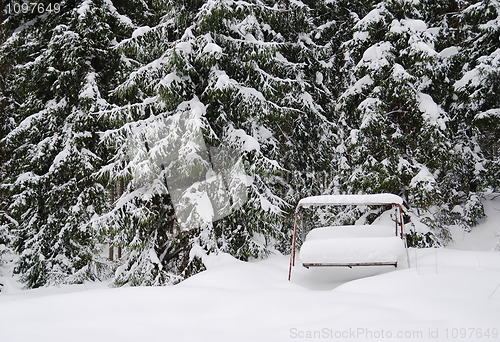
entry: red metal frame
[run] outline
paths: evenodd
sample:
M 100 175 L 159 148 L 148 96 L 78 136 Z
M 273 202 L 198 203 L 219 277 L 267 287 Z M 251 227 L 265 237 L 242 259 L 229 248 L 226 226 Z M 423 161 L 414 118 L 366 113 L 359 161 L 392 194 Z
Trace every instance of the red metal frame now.
M 295 266 L 295 262 L 296 242 L 297 224 L 297 220 L 298 212 L 296 212 L 294 216 L 295 216 L 294 221 L 294 231 L 293 238 L 291 255 L 290 259 L 290 263 L 288 280 L 292 279 L 291 278 L 291 274 L 292 266 Z

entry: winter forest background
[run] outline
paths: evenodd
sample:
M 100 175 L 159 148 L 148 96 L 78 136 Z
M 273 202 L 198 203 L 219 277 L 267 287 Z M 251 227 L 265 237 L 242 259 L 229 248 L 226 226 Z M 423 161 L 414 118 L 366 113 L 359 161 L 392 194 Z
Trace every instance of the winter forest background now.
M 404 197 L 409 245 L 424 247 L 445 245 L 450 241 L 449 226 L 458 225 L 468 232 L 484 214 L 480 198 L 486 192 L 500 192 L 500 1 L 402 0 L 373 1 L 339 0 L 246 1 L 72 0 L 59 2 L 39 1 L 46 9 L 59 3 L 59 11 L 13 11 L 13 2 L 3 1 L 0 34 L 0 251 L 1 263 L 15 263 L 15 270 L 28 287 L 110 278 L 117 284 L 150 285 L 173 284 L 204 269 L 200 253 L 227 252 L 240 259 L 263 258 L 273 249 L 289 254 L 293 210 L 300 197 L 323 194 L 392 192 Z M 247 174 L 246 198 L 218 220 L 199 220 L 187 229 L 179 224 L 172 202 L 173 191 L 167 181 L 175 173 L 190 177 L 207 168 L 206 148 L 227 148 Z M 175 160 L 159 163 L 149 162 L 180 141 Z M 201 130 L 204 144 L 190 144 L 189 130 L 176 130 L 176 124 Z M 352 221 L 368 213 L 351 210 L 339 216 Z

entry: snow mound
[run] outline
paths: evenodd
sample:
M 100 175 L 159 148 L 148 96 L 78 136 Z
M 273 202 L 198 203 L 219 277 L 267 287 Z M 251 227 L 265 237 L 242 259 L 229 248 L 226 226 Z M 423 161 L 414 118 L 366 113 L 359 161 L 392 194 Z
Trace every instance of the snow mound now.
M 393 336 L 390 340 L 399 341 L 398 334 L 412 334 L 408 341 L 458 341 L 445 335 L 463 327 L 472 327 L 483 332 L 498 333 L 498 313 L 500 309 L 500 253 L 438 249 L 411 250 L 412 267 L 360 279 L 363 269 L 332 269 L 332 279 L 320 286 L 321 278 L 311 278 L 312 270 L 297 266 L 291 282 L 287 281 L 288 256 L 274 255 L 267 260 L 256 262 L 242 262 L 223 254 L 219 265 L 190 278 L 176 286 L 108 288 L 102 285 L 89 283 L 24 291 L 0 293 L 1 340 L 23 342 L 34 341 L 53 342 L 80 341 L 112 341 L 165 340 L 166 336 L 172 341 L 269 342 L 317 340 L 362 341 L 384 341 L 372 336 L 383 333 Z M 347 274 L 348 282 L 339 280 L 341 274 Z M 352 339 L 342 338 L 342 334 L 354 334 Z M 473 336 L 459 341 L 479 341 Z M 313 339 L 319 332 L 324 338 Z
M 396 236 L 396 228 L 386 225 L 349 225 L 347 226 L 336 226 L 317 228 L 310 231 L 307 235 L 306 240 L 303 244 L 300 250 L 300 260 L 304 263 L 356 263 L 379 262 L 397 262 L 404 252 L 404 245 L 402 239 Z
M 445 48 L 438 54 L 442 57 L 447 58 L 457 55 L 459 52 L 459 48 L 455 46 L 452 46 L 450 47 Z
M 426 119 L 433 125 L 438 125 L 442 130 L 446 130 L 446 121 L 444 118 L 444 113 L 440 106 L 434 102 L 433 98 L 429 95 L 424 93 L 419 93 L 419 109 L 423 114 Z
M 218 54 L 222 53 L 222 48 L 218 45 L 214 43 L 209 43 L 204 47 L 203 52 L 203 53 L 212 54 Z
M 351 237 L 390 237 L 395 236 L 396 231 L 395 228 L 387 225 L 347 225 L 343 226 L 335 226 L 316 228 L 310 231 L 307 235 L 307 241 L 325 239 L 329 239 Z
M 313 205 L 368 205 L 393 204 L 402 204 L 403 202 L 402 198 L 396 195 L 387 193 L 385 194 L 379 194 L 357 195 L 328 195 L 312 196 L 301 199 L 298 204 L 298 207 L 302 206 L 302 207 L 306 208 Z
M 376 70 L 385 66 L 390 64 L 389 63 L 386 57 L 390 52 L 394 48 L 390 42 L 384 42 L 382 43 L 378 43 L 372 46 L 365 50 L 363 54 L 362 59 L 358 64 L 357 68 L 361 68 L 361 65 L 366 65 L 370 69 Z
M 150 31 L 152 29 L 148 26 L 142 26 L 144 27 L 140 27 L 134 30 L 132 34 L 132 38 L 134 39 L 143 35 Z
M 391 25 L 390 31 L 396 33 L 400 33 L 409 31 L 410 32 L 424 32 L 427 30 L 427 26 L 425 22 L 421 20 L 417 19 L 404 19 L 400 20 L 394 19 Z
M 305 241 L 300 251 L 300 260 L 304 263 L 370 263 L 374 262 L 389 263 L 396 263 L 404 253 L 404 248 L 402 240 L 395 236 L 393 237 L 348 238 Z

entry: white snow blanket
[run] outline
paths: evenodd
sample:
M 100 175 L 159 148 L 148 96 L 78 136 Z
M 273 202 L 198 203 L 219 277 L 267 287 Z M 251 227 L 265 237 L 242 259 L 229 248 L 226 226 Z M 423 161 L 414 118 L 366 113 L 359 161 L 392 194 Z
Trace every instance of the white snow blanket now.
M 365 226 L 341 226 L 316 228 L 309 232 L 300 250 L 299 257 L 303 264 L 316 263 L 356 263 L 389 262 L 394 263 L 398 261 L 404 252 L 404 245 L 403 240 L 395 235 L 395 227 L 381 225 Z
M 393 194 L 386 193 L 382 194 L 354 195 L 329 195 L 313 196 L 304 198 L 299 201 L 297 208 L 302 207 L 306 208 L 311 206 L 318 205 L 370 205 L 393 204 L 398 204 L 402 206 L 403 202 L 402 198 Z
M 351 237 L 357 237 L 361 238 L 366 237 L 396 237 L 396 227 L 387 225 L 345 225 L 343 226 L 331 226 L 312 229 L 307 235 L 306 240 L 308 241 L 322 239 L 330 239 Z
M 486 217 L 468 234 L 458 227 L 453 238 L 459 246 L 408 250 L 412 268 L 406 268 L 404 262 L 397 269 L 372 267 L 354 269 L 332 268 L 316 271 L 297 266 L 293 271 L 292 280 L 288 282 L 289 256 L 274 252 L 267 259 L 244 262 L 223 253 L 206 255 L 202 259 L 208 269 L 174 286 L 154 287 L 117 287 L 107 282 L 86 282 L 82 284 L 52 286 L 26 290 L 12 273 L 13 263 L 4 263 L 0 270 L 0 283 L 4 284 L 0 296 L 0 341 L 17 342 L 94 342 L 109 341 L 132 342 L 144 341 L 291 342 L 386 342 L 491 342 L 499 340 L 500 286 L 500 253 L 493 250 L 498 240 L 495 234 L 500 230 L 500 196 L 485 200 Z M 354 336 L 346 338 L 341 336 L 353 332 Z

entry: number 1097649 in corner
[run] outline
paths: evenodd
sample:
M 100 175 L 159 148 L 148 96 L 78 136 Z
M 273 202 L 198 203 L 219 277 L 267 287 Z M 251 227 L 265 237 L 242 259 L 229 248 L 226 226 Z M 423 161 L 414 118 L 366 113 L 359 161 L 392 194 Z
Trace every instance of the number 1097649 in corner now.
M 6 5 L 4 11 L 7 15 L 12 14 L 29 14 L 27 13 L 36 14 L 42 14 L 50 12 L 59 13 L 61 10 L 61 5 L 58 3 L 53 4 L 51 3 L 46 4 L 39 2 L 21 2 L 23 3 L 15 2 L 11 2 Z
M 445 328 L 444 331 L 444 335 L 439 336 L 445 337 L 446 339 L 457 340 L 470 340 L 470 339 L 478 341 L 481 340 L 493 339 L 497 341 L 500 336 L 499 329 L 497 328 Z

